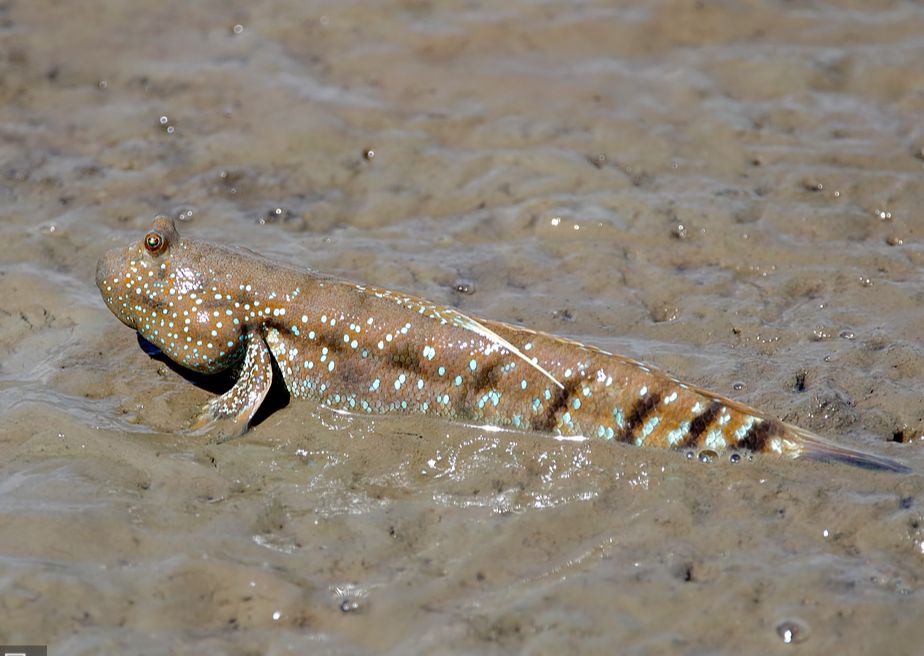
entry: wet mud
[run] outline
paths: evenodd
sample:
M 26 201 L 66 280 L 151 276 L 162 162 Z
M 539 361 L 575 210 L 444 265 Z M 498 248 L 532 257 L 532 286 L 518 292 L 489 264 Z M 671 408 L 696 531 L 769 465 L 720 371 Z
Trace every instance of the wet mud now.
M 676 653 L 917 653 L 924 636 L 924 421 L 924 185 L 924 8 L 903 1 L 428 2 L 81 2 L 0 2 L 0 643 L 49 643 L 54 654 Z M 916 472 L 905 476 L 769 458 L 701 461 L 698 457 L 418 419 L 346 417 L 274 392 L 274 404 L 242 439 L 218 445 L 187 433 L 201 406 L 228 382 L 191 377 L 146 352 L 105 307 L 93 283 L 97 258 L 107 249 L 138 238 L 156 214 L 175 216 L 184 234 L 247 247 L 284 261 L 455 305 L 467 312 L 556 333 L 634 357 L 850 446 L 903 461 Z

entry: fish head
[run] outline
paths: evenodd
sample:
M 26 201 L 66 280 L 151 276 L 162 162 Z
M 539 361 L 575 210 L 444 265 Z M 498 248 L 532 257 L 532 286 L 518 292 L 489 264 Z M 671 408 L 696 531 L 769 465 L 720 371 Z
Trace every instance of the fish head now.
M 96 283 L 108 308 L 125 325 L 132 328 L 176 362 L 188 368 L 205 373 L 212 373 L 228 367 L 234 360 L 244 339 L 239 323 L 225 314 L 226 298 L 217 292 L 215 267 L 221 260 L 214 252 L 210 257 L 207 243 L 181 239 L 172 218 L 160 216 L 155 219 L 142 238 L 123 248 L 115 248 L 104 253 L 97 265 Z

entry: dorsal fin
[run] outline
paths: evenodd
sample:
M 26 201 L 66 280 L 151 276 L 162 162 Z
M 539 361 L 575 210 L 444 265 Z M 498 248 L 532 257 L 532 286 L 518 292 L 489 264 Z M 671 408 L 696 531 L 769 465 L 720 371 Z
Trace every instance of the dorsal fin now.
M 495 348 L 502 347 L 528 364 L 531 368 L 535 369 L 561 389 L 565 386 L 535 361 L 531 359 L 511 343 L 478 321 L 452 308 L 439 308 L 439 315 L 458 327 L 474 332 L 482 337 L 491 341 Z

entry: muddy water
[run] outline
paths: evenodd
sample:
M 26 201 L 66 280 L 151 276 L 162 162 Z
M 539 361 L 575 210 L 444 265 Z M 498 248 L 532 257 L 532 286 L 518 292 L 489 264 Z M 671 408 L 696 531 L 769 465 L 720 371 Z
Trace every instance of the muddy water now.
M 50 643 L 55 654 L 554 653 L 918 653 L 924 634 L 924 479 L 799 462 L 701 462 L 670 454 L 421 420 L 352 418 L 281 398 L 248 436 L 220 447 L 183 433 L 199 407 L 227 382 L 196 384 L 140 349 L 133 334 L 107 312 L 93 285 L 94 262 L 106 248 L 138 238 L 154 214 L 177 215 L 186 234 L 236 244 L 342 276 L 419 294 L 478 315 L 518 322 L 630 355 L 854 446 L 900 459 L 924 473 L 924 217 L 924 68 L 924 7 L 902 1 L 600 2 L 166 2 L 3 0 L 0 14 L 0 642 Z

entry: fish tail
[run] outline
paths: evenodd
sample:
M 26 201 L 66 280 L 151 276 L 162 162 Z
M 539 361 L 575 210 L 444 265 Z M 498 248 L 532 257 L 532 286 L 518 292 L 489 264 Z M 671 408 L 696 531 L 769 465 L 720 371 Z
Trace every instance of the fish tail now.
M 911 468 L 895 460 L 838 445 L 827 440 L 810 431 L 788 424 L 782 424 L 786 431 L 778 439 L 779 453 L 792 457 L 831 463 L 841 463 L 869 470 L 907 474 L 912 472 Z

